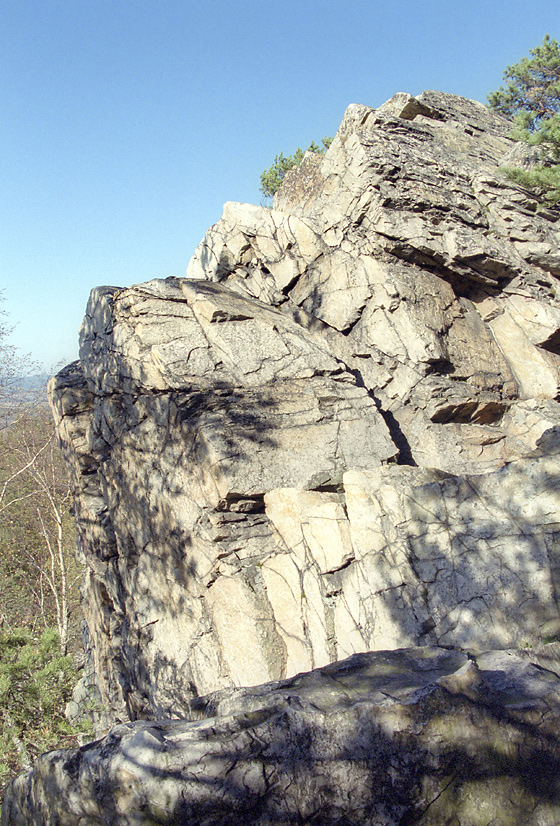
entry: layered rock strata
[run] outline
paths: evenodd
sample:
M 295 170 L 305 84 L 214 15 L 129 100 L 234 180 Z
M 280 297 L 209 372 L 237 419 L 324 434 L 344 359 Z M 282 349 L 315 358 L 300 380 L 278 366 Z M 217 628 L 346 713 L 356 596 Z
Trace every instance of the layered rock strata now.
M 556 491 L 560 317 L 557 213 L 540 209 L 533 197 L 504 180 L 498 165 L 523 152 L 508 138 L 510 124 L 475 102 L 430 91 L 416 98 L 400 93 L 377 110 L 351 105 L 326 156 L 310 155 L 288 175 L 271 208 L 226 203 L 222 219 L 206 234 L 189 266 L 187 279 L 171 278 L 126 289 L 100 288 L 92 292 L 81 334 L 81 361 L 55 378 L 51 391 L 61 437 L 74 473 L 80 543 L 87 565 L 84 603 L 90 644 L 90 681 L 109 722 L 183 713 L 191 697 L 220 689 L 280 679 L 365 650 L 423 644 L 506 647 L 554 637 L 560 630 L 557 594 L 560 505 Z
M 301 635 L 296 660 L 268 595 L 278 570 L 275 561 L 292 553 L 266 513 L 265 493 L 281 488 L 314 491 L 328 520 L 331 512 L 345 518 L 338 490 L 349 467 L 365 471 L 395 458 L 398 452 L 374 400 L 324 345 L 309 337 L 294 321 L 274 309 L 210 283 L 167 280 L 125 290 L 104 289 L 93 293 L 82 332 L 83 367 L 71 366 L 55 379 L 53 389 L 60 434 L 81 492 L 76 503 L 81 547 L 87 562 L 84 602 L 101 704 L 122 719 L 180 714 L 191 697 L 229 685 L 253 684 L 275 678 L 337 659 L 337 648 L 326 628 L 319 629 L 321 608 L 320 577 L 323 568 L 346 565 L 348 549 L 342 560 L 316 563 L 303 610 L 311 631 Z
M 326 156 L 308 154 L 301 166 L 289 172 L 274 201 L 274 210 L 227 203 L 221 220 L 206 234 L 188 268 L 187 277 L 209 279 L 276 306 L 329 343 L 332 350 L 376 397 L 404 461 L 457 473 L 499 466 L 529 450 L 547 425 L 538 423 L 527 401 L 557 399 L 560 306 L 556 292 L 560 265 L 557 213 L 541 208 L 533 196 L 511 185 L 498 171 L 500 164 L 517 164 L 518 147 L 508 137 L 512 125 L 476 102 L 428 91 L 417 99 L 401 93 L 376 110 L 351 105 Z

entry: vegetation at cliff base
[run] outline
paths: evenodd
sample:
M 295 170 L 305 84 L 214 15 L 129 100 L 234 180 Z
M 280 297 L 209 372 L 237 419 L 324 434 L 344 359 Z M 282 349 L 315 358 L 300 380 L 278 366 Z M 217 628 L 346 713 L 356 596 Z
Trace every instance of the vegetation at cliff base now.
M 44 386 L 36 389 L 26 379 L 38 368 L 9 343 L 10 327 L 2 310 L 2 295 L 0 291 L 0 788 L 1 793 L 9 780 L 32 763 L 41 752 L 57 747 L 75 744 L 78 729 L 69 725 L 64 716 L 64 710 L 78 677 L 76 662 L 71 653 L 78 651 L 78 589 L 83 565 L 76 557 L 76 540 L 71 505 L 71 483 L 55 436 L 53 419 L 47 405 Z
M 488 95 L 488 101 L 490 108 L 514 120 L 515 127 L 511 137 L 539 147 L 542 163 L 531 169 L 505 168 L 504 172 L 512 180 L 534 191 L 550 204 L 560 203 L 560 44 L 547 34 L 541 45 L 530 51 L 530 57 L 525 57 L 512 66 L 508 66 L 503 74 L 506 85 Z
M 69 724 L 64 715 L 64 706 L 69 699 L 77 678 L 77 669 L 72 656 L 62 654 L 57 629 L 47 628 L 39 637 L 33 636 L 28 629 L 17 629 L 0 635 L 0 789 L 13 776 L 31 765 L 41 753 L 56 748 L 75 746 L 77 729 Z
M 266 198 L 271 198 L 276 193 L 282 183 L 287 172 L 294 167 L 299 165 L 304 159 L 306 152 L 299 147 L 292 155 L 286 156 L 282 153 L 276 156 L 272 165 L 261 173 L 261 185 L 260 190 Z M 320 154 L 324 154 L 332 142 L 333 137 L 323 137 L 320 146 L 313 141 L 306 151 Z
M 71 487 L 65 464 L 56 440 L 52 417 L 43 398 L 31 399 L 16 394 L 11 403 L 11 419 L 0 431 L 0 631 L 24 627 L 37 635 L 50 626 L 56 626 L 62 652 L 68 653 L 71 635 L 76 636 L 78 609 L 78 584 L 83 567 L 76 557 L 76 540 L 71 505 Z

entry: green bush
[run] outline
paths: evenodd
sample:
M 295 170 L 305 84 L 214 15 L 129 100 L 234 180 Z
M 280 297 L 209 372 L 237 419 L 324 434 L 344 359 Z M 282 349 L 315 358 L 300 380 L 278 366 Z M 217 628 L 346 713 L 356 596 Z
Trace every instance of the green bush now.
M 261 173 L 261 185 L 260 190 L 265 197 L 271 198 L 279 188 L 287 172 L 294 167 L 300 165 L 306 153 L 299 146 L 293 155 L 285 156 L 281 153 L 275 157 L 273 164 Z M 322 146 L 318 146 L 315 142 L 311 143 L 307 151 L 322 154 L 326 151 L 332 142 L 333 138 L 326 137 L 322 139 Z
M 77 742 L 77 735 L 87 729 L 72 727 L 64 717 L 64 709 L 77 680 L 77 670 L 72 657 L 61 653 L 57 629 L 47 628 L 37 640 L 27 629 L 18 629 L 9 633 L 0 633 L 0 784 L 3 790 L 10 779 L 22 770 L 28 768 L 40 753 L 56 748 L 74 746 Z

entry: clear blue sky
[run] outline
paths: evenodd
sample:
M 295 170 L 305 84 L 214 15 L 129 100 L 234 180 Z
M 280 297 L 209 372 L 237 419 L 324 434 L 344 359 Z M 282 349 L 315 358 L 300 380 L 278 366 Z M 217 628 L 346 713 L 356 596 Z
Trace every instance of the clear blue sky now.
M 0 0 L 0 283 L 11 322 L 17 325 L 10 341 L 40 360 L 47 368 L 77 358 L 77 333 L 91 287 L 103 284 L 126 285 L 169 275 L 182 275 L 204 231 L 218 219 L 226 200 L 260 203 L 259 176 L 280 150 L 290 154 L 296 147 L 335 133 L 349 102 L 377 106 L 396 92 L 437 89 L 480 100 L 501 84 L 503 69 L 540 44 L 545 33 L 560 39 L 558 0 L 454 0 L 308 0 L 213 2 L 181 0 Z

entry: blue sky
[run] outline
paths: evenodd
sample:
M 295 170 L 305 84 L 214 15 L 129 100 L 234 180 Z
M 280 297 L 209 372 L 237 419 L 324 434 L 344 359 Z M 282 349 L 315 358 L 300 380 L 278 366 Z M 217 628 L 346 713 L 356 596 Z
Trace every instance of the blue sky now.
M 447 0 L 332 0 L 195 2 L 174 0 L 0 0 L 0 287 L 5 295 L 3 305 L 16 329 L 9 340 L 50 369 L 77 357 L 77 333 L 91 287 L 102 284 L 127 285 L 170 275 L 182 275 L 205 230 L 219 218 L 225 200 L 260 203 L 259 176 L 276 155 L 335 133 L 347 105 L 354 102 L 377 106 L 396 92 L 437 89 L 480 100 L 501 84 L 504 69 L 541 43 L 545 32 L 560 40 L 558 0 L 493 0 L 464 2 Z

